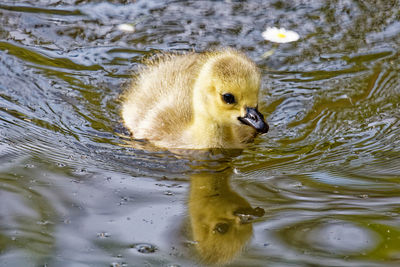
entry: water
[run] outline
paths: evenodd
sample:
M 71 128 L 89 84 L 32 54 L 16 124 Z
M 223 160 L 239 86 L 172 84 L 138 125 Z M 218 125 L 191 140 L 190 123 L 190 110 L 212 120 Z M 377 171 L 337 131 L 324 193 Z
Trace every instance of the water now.
M 198 266 L 216 263 L 234 266 L 398 266 L 400 262 L 400 30 L 400 3 L 395 1 L 215 1 L 25 1 L 1 1 L 0 9 L 0 266 Z M 226 46 L 237 47 L 256 61 L 263 74 L 260 107 L 270 125 L 270 131 L 239 155 L 228 157 L 179 157 L 164 151 L 151 152 L 130 147 L 119 114 L 120 103 L 118 97 L 142 59 L 158 51 L 201 51 Z M 275 46 L 262 39 L 261 33 L 267 26 L 278 26 L 297 31 L 302 38 L 297 42 L 279 45 L 272 56 L 262 60 L 261 55 Z M 134 33 L 122 32 L 116 27 L 122 23 L 136 23 Z

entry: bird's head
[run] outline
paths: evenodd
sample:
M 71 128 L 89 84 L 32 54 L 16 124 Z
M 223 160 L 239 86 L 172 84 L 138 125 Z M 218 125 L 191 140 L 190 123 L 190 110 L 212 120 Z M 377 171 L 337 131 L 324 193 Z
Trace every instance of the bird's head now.
M 250 127 L 254 133 L 266 133 L 269 128 L 262 115 L 258 110 L 258 95 L 260 84 L 260 73 L 254 63 L 242 54 L 235 51 L 228 53 L 224 53 L 219 56 L 211 56 L 207 59 L 201 70 L 195 85 L 195 105 L 202 106 L 202 112 L 206 114 L 214 120 L 219 125 L 243 129 L 248 132 L 251 131 L 248 127 Z

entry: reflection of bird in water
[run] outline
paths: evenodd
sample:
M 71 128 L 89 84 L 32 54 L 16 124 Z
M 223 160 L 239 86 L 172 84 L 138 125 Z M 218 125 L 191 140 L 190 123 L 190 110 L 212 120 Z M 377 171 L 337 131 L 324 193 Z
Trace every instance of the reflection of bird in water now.
M 250 238 L 252 234 L 252 222 L 254 218 L 263 216 L 265 212 L 262 208 L 255 208 L 254 210 L 246 200 L 231 189 L 229 185 L 229 174 L 225 173 L 204 173 L 196 174 L 191 177 L 191 187 L 189 201 L 189 209 L 190 219 L 193 237 L 199 254 L 204 263 L 211 264 L 224 264 L 230 262 L 239 253 Z
M 125 124 L 135 139 L 146 139 L 157 146 L 167 148 L 195 149 L 218 148 L 244 148 L 247 143 L 251 142 L 258 133 L 267 133 L 268 127 L 263 116 L 258 110 L 258 93 L 260 85 L 260 74 L 255 64 L 243 54 L 232 49 L 200 54 L 196 53 L 190 53 L 182 55 L 165 55 L 149 62 L 146 67 L 142 69 L 137 78 L 123 97 L 122 116 Z

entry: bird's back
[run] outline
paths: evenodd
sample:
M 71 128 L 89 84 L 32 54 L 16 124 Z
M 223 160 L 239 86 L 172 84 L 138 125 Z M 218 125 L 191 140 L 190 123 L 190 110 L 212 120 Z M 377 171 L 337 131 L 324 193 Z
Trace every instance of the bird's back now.
M 139 75 L 133 82 L 126 94 L 122 112 L 126 126 L 131 130 L 134 138 L 139 139 L 147 139 L 171 143 L 178 142 L 179 135 L 186 127 L 191 122 L 193 114 L 192 101 L 192 91 L 194 82 L 199 70 L 201 55 L 193 53 L 182 55 L 165 55 L 149 62 L 141 71 Z

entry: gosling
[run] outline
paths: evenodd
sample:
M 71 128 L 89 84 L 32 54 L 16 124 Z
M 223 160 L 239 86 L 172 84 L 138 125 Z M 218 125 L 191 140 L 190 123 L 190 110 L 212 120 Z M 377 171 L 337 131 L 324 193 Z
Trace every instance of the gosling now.
M 208 149 L 212 148 L 231 149 L 243 149 L 260 133 L 266 133 L 269 128 L 262 115 L 258 110 L 258 95 L 260 84 L 260 73 L 255 64 L 241 52 L 231 49 L 202 53 L 190 53 L 182 55 L 163 55 L 148 63 L 141 71 L 123 96 L 122 115 L 125 126 L 131 131 L 133 139 L 144 139 L 159 147 L 170 149 Z

